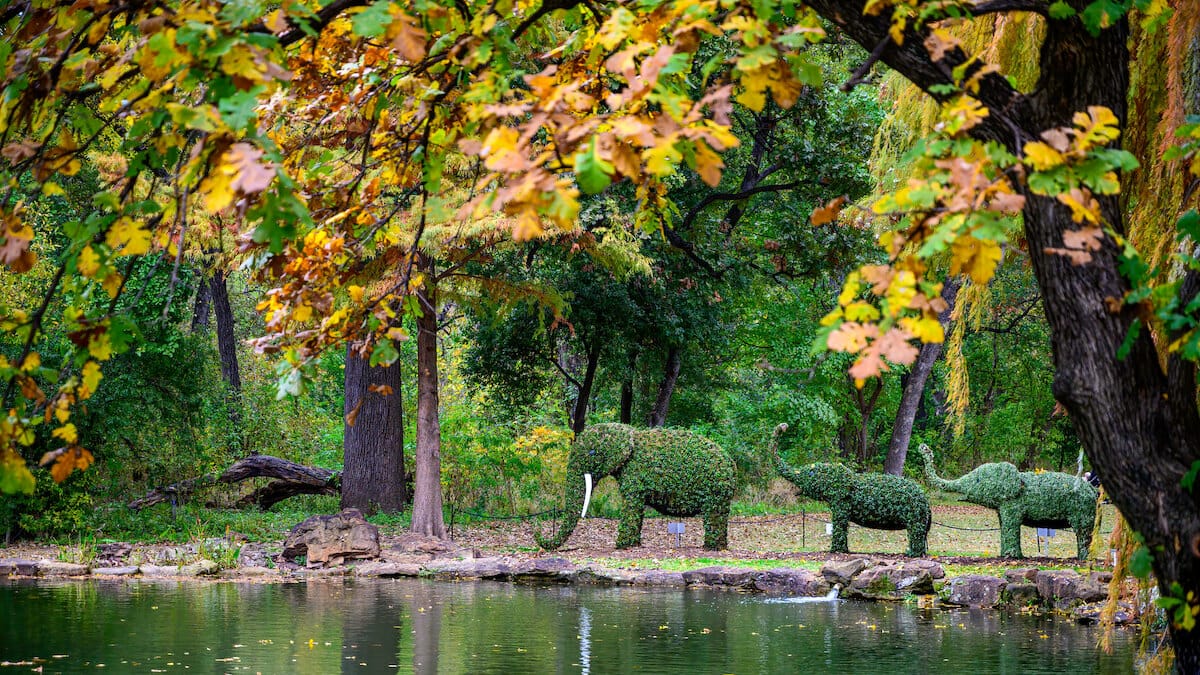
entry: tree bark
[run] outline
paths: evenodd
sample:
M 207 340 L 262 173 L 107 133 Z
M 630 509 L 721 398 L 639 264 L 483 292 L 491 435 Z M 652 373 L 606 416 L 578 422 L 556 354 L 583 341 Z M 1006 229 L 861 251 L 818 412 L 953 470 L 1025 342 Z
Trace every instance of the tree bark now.
M 661 427 L 665 425 L 669 409 L 670 401 L 681 370 L 681 349 L 673 345 L 668 351 L 663 377 L 660 383 L 655 401 L 647 421 L 649 427 Z
M 426 254 L 418 254 L 418 266 L 425 276 L 424 285 L 416 292 L 421 313 L 417 318 L 417 434 L 412 528 L 412 532 L 445 539 L 446 533 L 443 515 L 440 467 L 440 437 L 437 335 L 437 303 L 434 261 Z
M 595 346 L 587 350 L 584 378 L 579 387 L 572 413 L 572 430 L 577 434 L 583 431 L 586 427 L 587 415 L 597 370 L 600 350 L 599 346 Z
M 191 333 L 207 331 L 210 325 L 211 289 L 209 281 L 203 280 L 198 284 L 194 305 L 191 327 Z
M 222 473 L 211 473 L 152 490 L 142 497 L 129 503 L 128 507 L 135 511 L 176 498 L 185 498 L 195 491 L 218 484 L 228 484 L 259 477 L 279 479 L 251 495 L 238 502 L 243 505 L 256 502 L 264 509 L 285 498 L 299 494 L 338 494 L 340 487 L 340 474 L 326 469 L 302 465 L 276 457 L 265 455 L 255 455 L 237 461 Z M 277 497 L 272 500 L 269 496 Z
M 369 366 L 369 356 L 361 353 L 361 342 L 347 345 L 345 365 L 344 426 L 344 467 L 342 477 L 341 507 L 358 508 L 368 515 L 377 511 L 401 512 L 407 503 L 404 474 L 403 417 L 401 390 L 401 364 L 399 360 L 388 366 Z
M 1195 365 L 1171 353 L 1164 373 L 1150 330 L 1140 330 L 1124 359 L 1116 356 L 1141 310 L 1128 305 L 1111 311 L 1107 300 L 1123 298 L 1131 286 L 1120 272 L 1120 247 L 1107 235 L 1090 261 L 1079 266 L 1046 250 L 1063 247 L 1063 233 L 1076 228 L 1068 208 L 1054 199 L 1022 190 L 1026 199 L 1023 218 L 1027 244 L 1048 321 L 1055 364 L 1054 395 L 1069 412 L 1086 451 L 1115 504 L 1152 553 L 1154 573 L 1162 596 L 1200 596 L 1200 490 L 1190 491 L 1181 485 L 1181 478 L 1200 457 L 1200 415 L 1197 411 Z M 988 118 L 971 132 L 1002 143 L 1014 153 L 1047 129 L 1070 125 L 1072 116 L 1092 106 L 1105 106 L 1125 121 L 1129 88 L 1128 19 L 1122 18 L 1092 37 L 1077 17 L 1050 21 L 1040 52 L 1040 80 L 1030 95 L 1018 92 L 997 72 L 982 77 L 975 97 L 990 109 Z M 909 27 L 901 46 L 890 44 L 880 51 L 882 61 L 927 91 L 949 81 L 951 70 L 969 58 L 958 47 L 936 65 L 923 48 L 923 36 Z M 864 15 L 862 0 L 811 0 L 808 4 L 869 50 L 887 38 L 888 17 Z M 1184 630 L 1172 622 L 1170 630 L 1178 672 L 1200 673 L 1200 629 Z M 1117 196 L 1098 196 L 1103 220 L 1120 235 L 1127 233 L 1125 219 Z M 1189 271 L 1180 290 L 1182 307 L 1200 290 L 1200 277 Z M 1069 0 L 1076 13 L 1088 6 L 1087 0 Z
M 619 408 L 619 422 L 623 424 L 630 424 L 632 421 L 632 414 L 634 398 L 634 378 L 636 371 L 636 365 L 638 354 L 638 349 L 631 349 L 629 353 L 627 370 L 622 380 Z
M 942 343 L 925 343 L 920 347 L 918 356 L 905 381 L 884 466 L 884 473 L 898 476 L 902 475 L 916 418 L 932 369 L 942 352 Z M 939 314 L 939 320 L 944 330 L 948 326 L 953 307 L 961 281 L 956 278 L 947 281 L 943 286 L 942 297 L 947 302 L 947 308 Z
M 216 316 L 218 347 L 222 377 L 235 400 L 240 402 L 241 384 L 233 316 L 229 299 L 225 272 L 218 267 L 214 269 L 210 282 L 210 289 L 213 311 Z

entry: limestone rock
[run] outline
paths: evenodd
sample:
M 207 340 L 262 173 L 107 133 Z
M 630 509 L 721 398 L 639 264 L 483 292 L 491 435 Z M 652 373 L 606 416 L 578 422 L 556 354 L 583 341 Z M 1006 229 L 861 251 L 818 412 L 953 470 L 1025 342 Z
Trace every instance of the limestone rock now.
M 821 575 L 808 570 L 796 568 L 779 568 L 765 571 L 757 575 L 754 581 L 755 589 L 768 594 L 814 597 L 825 595 L 831 587 L 830 583 Z
M 950 604 L 971 607 L 978 607 L 991 608 L 999 603 L 1001 592 L 1005 586 L 1005 581 L 999 578 L 986 575 L 971 574 L 953 578 L 949 582 L 950 592 L 946 601 Z
M 1073 619 L 1082 624 L 1098 624 L 1106 602 L 1097 602 L 1077 606 L 1072 611 Z M 1119 602 L 1114 617 L 1114 624 L 1119 625 L 1130 625 L 1138 623 L 1138 616 L 1131 604 L 1125 602 Z
M 903 567 L 907 569 L 923 569 L 929 572 L 931 578 L 935 580 L 940 580 L 945 578 L 946 574 L 943 566 L 938 561 L 917 558 L 909 560 L 903 562 Z
M 1037 568 L 1020 568 L 1018 569 L 1006 570 L 1004 573 L 1005 580 L 1010 583 L 1031 583 L 1035 582 L 1038 570 Z
M 449 560 L 430 565 L 426 569 L 434 578 L 444 580 L 493 579 L 501 579 L 506 577 L 513 571 L 513 567 L 504 559 L 500 557 L 490 557 L 486 558 L 459 560 Z
M 284 544 L 283 557 L 289 561 L 305 555 L 308 568 L 326 565 L 341 565 L 348 559 L 364 559 L 377 558 L 380 553 L 379 534 L 377 528 L 366 521 L 358 509 L 347 509 L 337 514 L 312 517 L 293 527 Z
M 91 574 L 98 576 L 131 576 L 137 574 L 140 569 L 136 566 L 112 566 L 110 567 L 102 567 L 92 568 Z
M 208 576 L 215 575 L 220 571 L 220 567 L 216 562 L 206 559 L 201 559 L 183 566 L 179 570 L 179 574 L 185 576 Z
M 169 577 L 178 576 L 181 574 L 179 566 L 167 565 L 160 565 L 146 564 L 140 566 L 139 570 L 143 577 Z
M 755 577 L 759 572 L 753 569 L 723 566 L 711 566 L 682 573 L 685 583 L 690 586 L 694 585 L 727 589 L 753 590 Z
M 106 566 L 113 567 L 124 566 L 123 564 L 127 561 L 132 551 L 132 545 L 128 543 L 119 542 L 115 543 L 108 543 L 99 545 L 97 549 L 97 562 L 102 563 Z
M 672 572 L 656 570 L 633 573 L 632 582 L 634 585 L 645 586 L 682 588 L 688 585 L 682 572 Z
M 881 565 L 861 571 L 842 592 L 845 597 L 879 600 L 902 600 L 911 595 L 925 595 L 934 593 L 933 580 L 929 570 L 918 567 L 907 567 L 903 565 Z
M 355 575 L 363 577 L 393 578 L 400 577 L 414 577 L 419 575 L 423 569 L 420 565 L 409 563 L 373 562 L 360 565 L 355 569 Z
M 253 543 L 246 543 L 240 547 L 237 558 L 237 564 L 239 568 L 262 567 L 269 567 L 274 557 L 265 544 Z
M 509 578 L 515 581 L 557 581 L 564 582 L 573 580 L 578 568 L 575 564 L 563 558 L 554 557 L 538 558 L 519 566 L 515 566 L 508 574 Z
M 575 583 L 579 584 L 605 586 L 627 585 L 637 583 L 646 576 L 655 572 L 636 572 L 628 570 L 612 569 L 593 564 L 587 564 L 576 572 Z M 686 585 L 681 573 L 680 580 Z
M 46 560 L 42 560 L 37 562 L 37 575 L 45 577 L 61 577 L 86 576 L 91 569 L 86 565 Z
M 1076 605 L 1099 601 L 1107 598 L 1107 590 L 1090 577 L 1083 577 L 1073 570 L 1039 570 L 1035 582 L 1042 600 L 1056 609 L 1068 609 Z
M 840 584 L 844 587 L 848 586 L 854 577 L 870 565 L 870 560 L 863 558 L 842 561 L 832 560 L 825 563 L 820 569 L 820 573 L 830 585 Z
M 0 577 L 15 576 L 36 576 L 38 572 L 38 563 L 30 560 L 16 559 L 5 559 L 0 561 Z
M 1036 584 L 1027 582 L 1009 582 L 1002 591 L 1001 597 L 1004 603 L 1012 605 L 1016 607 L 1025 607 L 1040 604 L 1041 598 Z

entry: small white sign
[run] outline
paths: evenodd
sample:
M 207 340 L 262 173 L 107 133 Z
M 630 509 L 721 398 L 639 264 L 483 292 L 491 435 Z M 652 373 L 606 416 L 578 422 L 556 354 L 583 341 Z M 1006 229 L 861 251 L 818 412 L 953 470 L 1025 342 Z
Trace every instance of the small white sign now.
M 832 523 L 826 523 L 825 526 L 825 534 L 828 535 L 832 535 L 833 530 L 833 526 Z

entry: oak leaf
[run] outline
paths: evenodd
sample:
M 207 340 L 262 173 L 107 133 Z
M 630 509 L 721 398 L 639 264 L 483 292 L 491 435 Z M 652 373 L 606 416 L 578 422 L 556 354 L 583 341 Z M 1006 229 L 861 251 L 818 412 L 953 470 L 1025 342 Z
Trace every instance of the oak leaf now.
M 276 175 L 276 168 L 269 164 L 263 164 L 258 160 L 264 155 L 263 151 L 248 143 L 240 142 L 234 144 L 226 151 L 223 162 L 233 169 L 233 179 L 230 187 L 245 194 L 253 194 L 266 189 Z
M 810 215 L 810 223 L 815 226 L 819 226 L 836 221 L 844 205 L 847 201 L 847 196 L 840 196 L 828 202 L 823 206 L 815 208 Z

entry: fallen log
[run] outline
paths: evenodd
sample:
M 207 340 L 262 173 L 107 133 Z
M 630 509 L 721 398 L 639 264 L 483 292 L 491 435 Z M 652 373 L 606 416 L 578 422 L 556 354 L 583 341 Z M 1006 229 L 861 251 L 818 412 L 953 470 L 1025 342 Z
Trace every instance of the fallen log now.
M 239 506 L 255 504 L 265 509 L 282 500 L 301 494 L 340 494 L 340 472 L 300 464 L 269 455 L 252 455 L 236 462 L 220 474 L 214 472 L 155 489 L 128 504 L 129 509 L 139 510 L 156 504 L 180 499 L 195 491 L 218 484 L 228 484 L 259 477 L 277 479 L 238 501 Z

